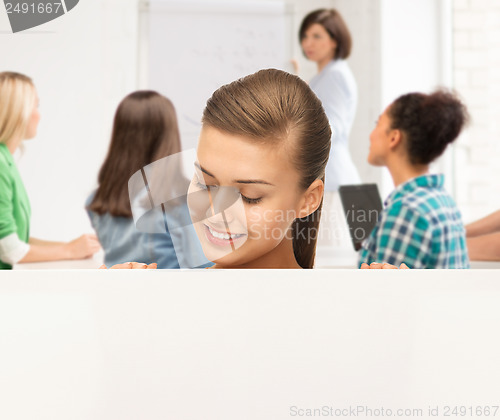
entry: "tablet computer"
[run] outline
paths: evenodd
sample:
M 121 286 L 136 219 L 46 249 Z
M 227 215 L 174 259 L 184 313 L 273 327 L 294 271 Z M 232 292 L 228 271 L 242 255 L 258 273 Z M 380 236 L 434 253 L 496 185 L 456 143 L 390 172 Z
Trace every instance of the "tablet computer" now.
M 352 242 L 355 250 L 359 250 L 364 239 L 368 237 L 376 224 L 383 207 L 378 188 L 376 184 L 358 184 L 356 185 L 344 185 L 339 187 L 339 192 L 342 204 L 349 229 Z

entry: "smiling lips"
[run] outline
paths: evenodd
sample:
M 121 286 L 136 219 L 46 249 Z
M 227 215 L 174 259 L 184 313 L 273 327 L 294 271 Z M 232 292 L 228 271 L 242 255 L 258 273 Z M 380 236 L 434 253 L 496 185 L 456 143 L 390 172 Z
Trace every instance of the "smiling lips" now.
M 226 246 L 230 245 L 239 239 L 248 235 L 244 234 L 241 234 L 222 232 L 214 229 L 210 226 L 204 224 L 206 237 L 212 243 L 219 246 Z

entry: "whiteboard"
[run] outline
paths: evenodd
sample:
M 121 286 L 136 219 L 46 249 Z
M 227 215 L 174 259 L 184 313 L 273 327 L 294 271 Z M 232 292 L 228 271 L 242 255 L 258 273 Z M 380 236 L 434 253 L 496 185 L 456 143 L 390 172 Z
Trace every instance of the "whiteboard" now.
M 291 6 L 283 1 L 269 3 L 222 1 L 183 1 L 155 0 L 142 4 L 140 10 L 139 71 L 140 87 L 156 90 L 171 99 L 176 107 L 183 148 L 188 149 L 196 146 L 200 128 L 202 113 L 207 100 L 218 87 L 263 68 L 275 68 L 288 70 L 292 52 L 292 20 Z

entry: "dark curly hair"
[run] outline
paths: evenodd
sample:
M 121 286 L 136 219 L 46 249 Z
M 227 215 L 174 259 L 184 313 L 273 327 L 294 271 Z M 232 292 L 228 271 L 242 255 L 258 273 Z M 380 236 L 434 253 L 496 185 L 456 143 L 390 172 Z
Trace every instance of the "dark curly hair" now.
M 405 140 L 410 162 L 415 165 L 424 164 L 429 164 L 442 154 L 448 145 L 456 139 L 469 120 L 469 115 L 465 106 L 460 100 L 455 93 L 440 89 L 431 94 L 411 93 L 400 96 L 389 106 L 388 115 L 391 121 L 391 129 L 397 129 L 402 131 Z

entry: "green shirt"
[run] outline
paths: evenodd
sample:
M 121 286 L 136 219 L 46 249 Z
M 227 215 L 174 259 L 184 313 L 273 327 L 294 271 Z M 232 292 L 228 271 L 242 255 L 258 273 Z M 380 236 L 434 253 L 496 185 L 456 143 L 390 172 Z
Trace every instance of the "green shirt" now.
M 0 143 L 0 240 L 13 233 L 17 233 L 20 240 L 29 243 L 29 225 L 31 214 L 31 209 L 28 197 L 19 173 L 16 166 L 11 153 L 5 144 Z M 11 265 L 0 260 L 0 269 L 12 269 Z

